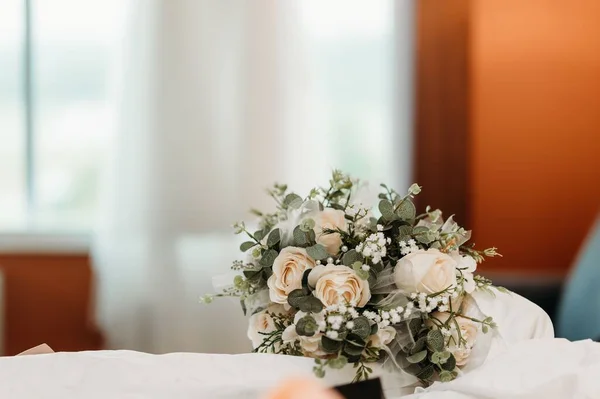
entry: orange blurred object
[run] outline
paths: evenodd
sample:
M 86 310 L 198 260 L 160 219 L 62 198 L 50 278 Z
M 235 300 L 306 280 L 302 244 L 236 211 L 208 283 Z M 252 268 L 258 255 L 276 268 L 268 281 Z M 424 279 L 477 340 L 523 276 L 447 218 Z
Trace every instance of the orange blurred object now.
M 600 60 L 600 2 L 596 0 L 505 0 L 472 2 L 470 31 L 471 43 L 470 66 L 472 91 L 471 195 L 473 240 L 479 247 L 496 246 L 505 257 L 492 260 L 486 270 L 523 271 L 563 275 L 572 263 L 578 248 L 595 219 L 600 207 Z
M 325 388 L 315 380 L 303 378 L 305 379 L 292 379 L 286 381 L 270 393 L 265 399 L 304 399 L 308 398 L 313 399 L 344 399 L 338 393 L 330 389 Z

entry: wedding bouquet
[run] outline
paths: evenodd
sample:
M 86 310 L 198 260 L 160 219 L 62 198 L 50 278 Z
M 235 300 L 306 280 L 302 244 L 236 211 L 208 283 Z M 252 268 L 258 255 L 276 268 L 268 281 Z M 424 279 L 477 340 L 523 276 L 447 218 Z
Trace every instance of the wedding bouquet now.
M 231 268 L 237 272 L 232 285 L 219 294 L 202 297 L 205 303 L 217 296 L 239 296 L 244 312 L 251 315 L 248 333 L 256 352 L 282 354 L 315 358 L 315 374 L 323 377 L 326 367 L 340 369 L 350 363 L 356 368 L 355 381 L 367 379 L 376 361 L 386 367 L 413 374 L 426 385 L 436 380 L 449 381 L 457 377 L 461 369 L 471 362 L 481 336 L 496 327 L 492 319 L 482 314 L 470 294 L 477 290 L 490 291 L 491 281 L 473 274 L 484 257 L 498 256 L 495 248 L 479 251 L 466 244 L 471 233 L 456 224 L 451 217 L 444 221 L 440 211 L 428 209 L 418 215 L 412 200 L 422 189 L 414 183 L 404 196 L 382 184 L 377 211 L 360 201 L 362 184 L 339 171 L 334 171 L 328 187 L 314 189 L 305 197 L 289 191 L 286 185 L 276 185 L 268 192 L 277 205 L 274 213 L 252 212 L 260 219 L 257 231 L 250 231 L 243 222 L 234 225 L 237 234 L 243 234 L 250 238 L 239 247 L 246 255 L 245 261 L 235 261 Z

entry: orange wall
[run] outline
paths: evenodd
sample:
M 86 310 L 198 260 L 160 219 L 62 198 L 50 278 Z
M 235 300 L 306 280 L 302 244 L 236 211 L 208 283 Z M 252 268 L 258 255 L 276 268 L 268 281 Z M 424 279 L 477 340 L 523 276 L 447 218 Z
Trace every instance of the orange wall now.
M 523 270 L 527 269 L 552 273 L 563 273 L 571 264 L 573 257 L 599 209 L 600 199 L 600 1 L 596 0 L 476 0 L 472 2 L 471 49 L 472 104 L 471 183 L 472 226 L 478 246 L 497 246 L 505 257 L 493 263 L 496 269 Z
M 101 345 L 101 337 L 89 322 L 91 278 L 92 274 L 88 257 L 81 255 L 12 255 L 0 254 L 0 268 L 4 273 L 5 301 L 5 323 L 4 342 L 5 354 L 12 355 L 44 342 L 49 344 L 55 351 L 71 351 L 91 349 L 99 349 Z

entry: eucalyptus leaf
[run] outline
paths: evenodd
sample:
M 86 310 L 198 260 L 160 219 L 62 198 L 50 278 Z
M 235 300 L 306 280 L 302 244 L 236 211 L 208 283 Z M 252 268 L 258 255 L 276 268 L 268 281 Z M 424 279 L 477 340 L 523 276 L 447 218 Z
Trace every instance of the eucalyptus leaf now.
M 257 241 L 261 241 L 268 232 L 268 231 L 264 230 L 259 230 L 254 233 L 253 236 Z
M 319 313 L 323 308 L 324 307 L 320 300 L 315 297 L 311 295 L 306 297 L 305 297 L 300 301 L 299 305 L 299 309 L 304 312 L 309 313 Z
M 433 329 L 428 332 L 427 337 L 427 346 L 432 350 L 438 352 L 440 352 L 444 350 L 444 339 L 443 335 L 440 330 L 437 329 Z
M 427 337 L 422 337 L 415 341 L 415 342 L 414 346 L 411 348 L 410 353 L 411 355 L 421 351 L 425 349 Z
M 402 219 L 405 220 L 411 220 L 415 218 L 416 214 L 416 209 L 414 205 L 411 200 L 405 199 L 399 204 L 399 205 L 396 211 L 396 215 Z
M 280 241 L 281 238 L 280 231 L 278 228 L 272 231 L 269 235 L 267 239 L 267 244 L 269 247 L 273 247 L 277 245 Z
M 449 371 L 453 371 L 456 367 L 456 361 L 455 357 L 451 354 L 450 355 L 446 361 L 445 363 L 441 364 L 441 368 L 444 370 Z
M 415 228 L 414 226 L 412 233 L 416 235 L 423 234 L 429 232 L 429 228 L 424 226 L 416 226 Z
M 405 225 L 403 225 L 398 227 L 398 233 L 397 233 L 399 237 L 408 236 L 409 236 L 413 233 L 413 229 L 411 226 Z
M 356 250 L 352 249 L 344 254 L 342 258 L 342 263 L 346 266 L 351 266 L 356 262 L 361 262 L 361 266 L 363 258 L 362 257 Z
M 289 305 L 295 308 L 299 308 L 302 301 L 306 296 L 304 290 L 302 289 L 297 289 L 290 292 L 287 299 Z
M 371 333 L 371 327 L 368 319 L 363 316 L 359 316 L 353 320 L 354 326 L 352 329 L 352 333 L 355 334 L 365 340 L 368 338 Z
M 242 272 L 246 278 L 247 279 L 252 279 L 261 274 L 262 269 L 260 270 L 245 270 Z
M 341 369 L 347 365 L 348 363 L 348 358 L 342 355 L 341 355 L 337 357 L 337 358 L 329 360 L 328 364 L 330 368 L 337 369 Z
M 371 327 L 370 335 L 373 335 L 377 333 L 379 329 L 377 323 L 374 323 Z
M 283 205 L 291 208 L 296 209 L 300 208 L 300 206 L 302 206 L 303 201 L 301 197 L 298 195 L 294 193 L 290 193 L 284 198 Z
M 447 371 L 445 370 L 439 373 L 439 378 L 441 382 L 449 382 L 455 379 L 457 375 L 457 373 L 451 371 Z
M 314 245 L 306 248 L 307 254 L 312 258 L 316 260 L 321 260 L 327 258 L 329 255 L 326 249 L 323 245 L 319 244 Z
M 321 345 L 324 351 L 328 353 L 338 353 L 342 346 L 342 341 L 336 340 L 331 339 L 324 335 L 321 339 Z
M 299 226 L 302 231 L 307 232 L 308 232 L 314 229 L 315 225 L 315 223 L 314 219 L 308 218 L 306 218 L 301 222 Z
M 429 380 L 433 376 L 435 371 L 433 365 L 429 364 L 423 368 L 418 372 L 414 375 L 418 378 L 423 381 Z
M 419 363 L 424 360 L 427 356 L 428 351 L 426 350 L 424 350 L 407 357 L 406 360 L 410 363 Z
M 343 352 L 351 356 L 360 356 L 364 350 L 366 343 L 359 337 L 353 334 L 349 334 L 344 344 Z
M 385 199 L 379 202 L 379 206 L 378 207 L 381 213 L 384 220 L 388 221 L 392 221 L 396 219 L 397 217 L 394 211 L 394 208 L 391 202 Z
M 318 329 L 318 325 L 313 317 L 308 315 L 301 318 L 296 324 L 296 331 L 298 335 L 310 337 L 313 336 Z
M 300 247 L 304 247 L 309 243 L 307 235 L 308 233 L 304 232 L 300 227 L 301 226 L 296 226 L 296 227 L 293 231 L 294 245 Z
M 273 271 L 272 272 L 272 267 L 264 267 L 262 270 L 262 271 L 265 281 L 272 275 Z
M 273 250 L 274 249 L 269 249 L 263 253 L 260 263 L 263 266 L 267 267 L 271 267 L 273 264 L 278 255 L 277 251 Z
M 432 353 L 430 358 L 431 362 L 438 365 L 442 365 L 445 364 L 451 355 L 450 352 L 444 351 L 446 352 L 434 352 Z
M 310 290 L 308 282 L 308 277 L 312 269 L 308 269 L 304 271 L 302 279 L 302 286 L 304 291 L 306 292 L 306 291 L 310 292 Z
M 245 252 L 256 245 L 257 245 L 257 243 L 252 241 L 245 241 L 247 242 L 243 242 L 240 246 L 240 250 L 241 252 Z
M 367 280 L 369 277 L 369 272 L 361 269 L 362 270 L 358 270 L 356 273 L 359 278 L 363 280 Z

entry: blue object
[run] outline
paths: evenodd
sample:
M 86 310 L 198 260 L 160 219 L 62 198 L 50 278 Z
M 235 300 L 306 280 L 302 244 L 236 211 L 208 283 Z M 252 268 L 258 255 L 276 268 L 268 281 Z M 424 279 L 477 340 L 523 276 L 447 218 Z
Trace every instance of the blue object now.
M 559 308 L 557 328 L 557 336 L 571 340 L 593 339 L 600 340 L 600 219 L 599 217 L 581 251 L 563 292 L 563 297 Z

